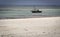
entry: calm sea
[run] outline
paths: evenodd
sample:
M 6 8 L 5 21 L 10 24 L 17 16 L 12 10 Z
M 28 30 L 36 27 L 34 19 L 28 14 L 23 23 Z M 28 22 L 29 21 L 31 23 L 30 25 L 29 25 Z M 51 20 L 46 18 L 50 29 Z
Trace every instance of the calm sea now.
M 46 7 L 42 6 L 41 7 L 39 6 L 35 7 L 35 8 L 40 10 L 41 11 L 43 12 L 41 13 L 32 13 L 32 9 L 33 11 L 34 9 L 34 6 L 28 7 L 30 6 L 24 6 L 26 7 L 22 6 L 24 7 L 20 6 L 22 7 L 8 7 L 0 8 L 0 18 L 6 18 L 11 17 L 12 18 L 17 17 L 15 18 L 20 17 L 30 17 L 34 15 L 35 16 L 60 16 L 60 6 L 59 8 L 57 7 L 52 6 L 50 7 L 44 6 Z

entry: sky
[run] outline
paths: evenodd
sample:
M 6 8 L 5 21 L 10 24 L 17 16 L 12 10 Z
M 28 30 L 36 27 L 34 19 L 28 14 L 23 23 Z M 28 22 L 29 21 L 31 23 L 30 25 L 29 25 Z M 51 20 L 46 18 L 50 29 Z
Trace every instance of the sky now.
M 60 5 L 60 0 L 0 0 L 0 5 Z

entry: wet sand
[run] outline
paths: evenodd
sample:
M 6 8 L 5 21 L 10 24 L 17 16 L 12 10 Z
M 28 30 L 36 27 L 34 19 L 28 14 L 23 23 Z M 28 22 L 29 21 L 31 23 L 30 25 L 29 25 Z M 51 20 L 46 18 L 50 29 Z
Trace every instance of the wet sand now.
M 22 19 L 24 18 L 20 19 L 0 19 L 0 37 L 60 37 L 60 17 L 44 17 L 42 18 L 30 18 Z

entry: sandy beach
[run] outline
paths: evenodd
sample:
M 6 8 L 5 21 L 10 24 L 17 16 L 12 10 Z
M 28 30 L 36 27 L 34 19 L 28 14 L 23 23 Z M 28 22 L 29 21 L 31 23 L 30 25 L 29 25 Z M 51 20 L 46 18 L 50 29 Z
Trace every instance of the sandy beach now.
M 30 18 L 16 19 L 0 19 L 0 37 L 60 37 L 60 17 L 42 17 L 44 18 L 40 17 L 42 18 Z

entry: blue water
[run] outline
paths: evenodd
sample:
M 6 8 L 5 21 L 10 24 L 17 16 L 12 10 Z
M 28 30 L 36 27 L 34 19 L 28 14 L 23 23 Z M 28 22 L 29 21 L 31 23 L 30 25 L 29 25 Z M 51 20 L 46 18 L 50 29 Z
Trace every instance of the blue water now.
M 38 14 L 37 13 L 33 13 L 29 10 L 16 11 L 0 11 L 0 18 L 3 17 L 24 17 L 22 16 L 26 17 L 24 16 L 28 17 L 26 16 L 30 17 L 28 16 L 33 16 L 33 14 L 37 15 L 35 14 L 40 15 L 38 16 L 42 15 L 43 17 L 43 15 L 50 16 L 60 16 L 60 9 L 41 9 L 42 13 L 38 13 Z
M 16 17 L 21 16 L 30 16 L 31 14 L 31 12 L 29 11 L 0 11 L 0 18 L 1 16 L 4 17 L 15 17 L 18 16 Z

